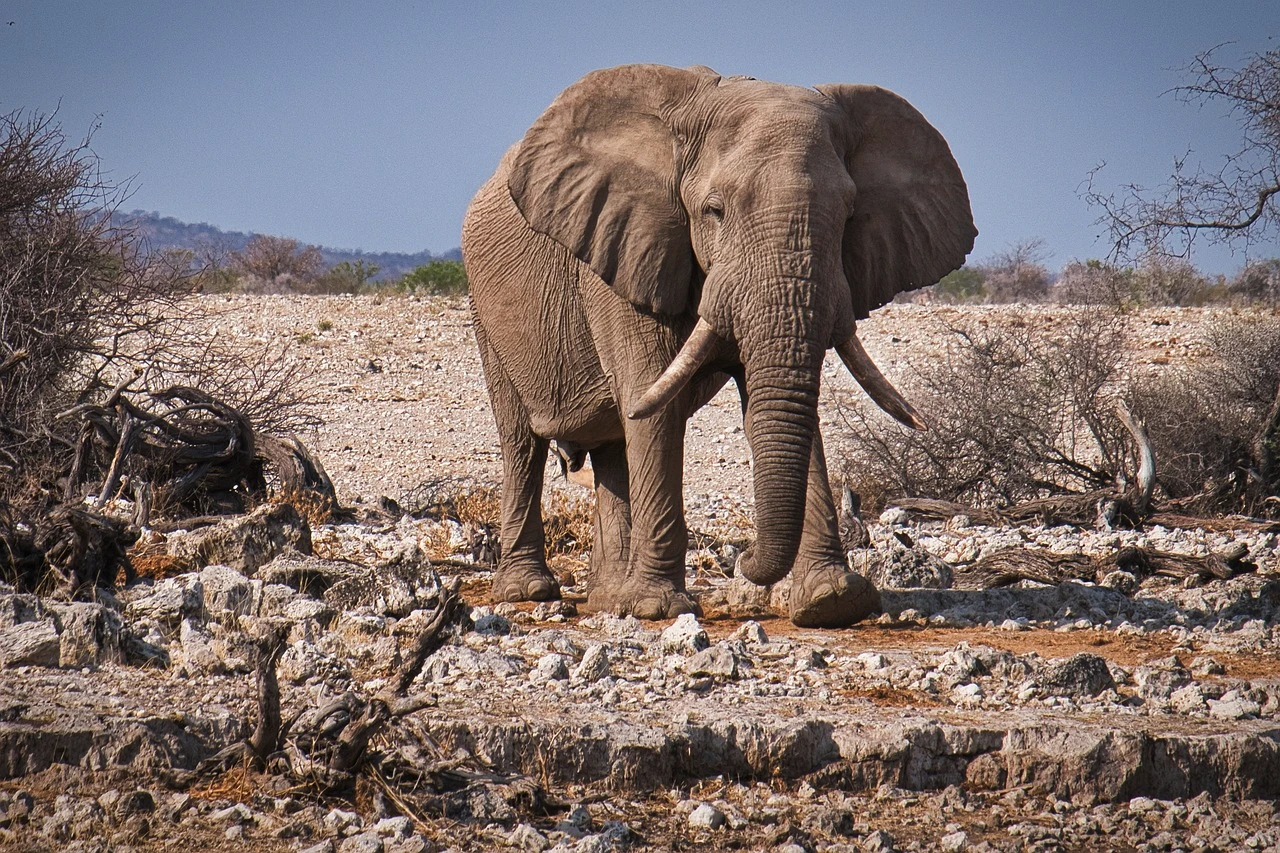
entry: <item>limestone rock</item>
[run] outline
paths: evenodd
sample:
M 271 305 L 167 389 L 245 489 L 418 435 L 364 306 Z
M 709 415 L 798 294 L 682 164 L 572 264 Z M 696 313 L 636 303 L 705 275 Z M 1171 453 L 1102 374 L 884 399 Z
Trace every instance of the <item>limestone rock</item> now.
M 1040 686 L 1050 694 L 1076 697 L 1083 696 L 1095 696 L 1108 689 L 1114 689 L 1115 683 L 1106 660 L 1098 655 L 1083 653 L 1079 653 L 1069 658 L 1051 662 L 1037 679 Z
M 746 661 L 728 643 L 719 643 L 695 654 L 689 661 L 687 670 L 690 675 L 699 676 L 709 676 L 726 679 L 734 679 L 738 677 L 740 664 L 746 665 Z
M 660 638 L 660 643 L 663 650 L 670 653 L 693 654 L 707 648 L 710 644 L 708 636 L 693 614 L 682 614 L 676 618 L 672 625 L 663 631 Z
M 0 631 L 21 623 L 36 621 L 43 618 L 44 610 L 36 595 L 17 593 L 12 586 L 0 583 Z
M 51 667 L 58 667 L 60 659 L 60 644 L 58 632 L 54 621 L 50 618 L 36 621 L 19 623 L 0 632 L 0 664 L 9 667 L 29 665 Z
M 689 814 L 688 823 L 691 827 L 712 830 L 720 829 L 725 823 L 725 816 L 723 812 L 708 803 L 702 803 Z
M 900 590 L 921 588 L 930 589 L 949 589 L 952 583 L 953 573 L 949 564 L 919 546 L 906 547 L 896 543 L 884 551 L 877 551 L 870 555 L 864 573 L 874 586 L 880 589 Z
M 572 680 L 578 683 L 590 684 L 600 680 L 610 674 L 610 664 L 606 648 L 601 644 L 591 644 L 585 651 L 582 659 L 572 672 Z
M 263 506 L 249 514 L 228 519 L 212 526 L 180 534 L 171 534 L 168 540 L 169 552 L 198 569 L 213 564 L 226 565 L 248 577 L 255 577 L 257 570 L 285 551 L 292 550 L 304 554 L 311 554 L 311 532 L 308 523 L 290 503 Z
M 207 618 L 218 620 L 250 613 L 253 598 L 251 584 L 245 576 L 228 566 L 215 564 L 206 567 L 199 572 L 200 581 L 203 591 L 203 604 Z
M 168 628 L 176 628 L 183 619 L 201 616 L 203 609 L 203 586 L 198 575 L 189 574 L 162 580 L 150 585 L 140 583 L 130 587 L 127 594 L 126 615 L 129 620 L 151 619 Z
M 71 602 L 53 606 L 54 618 L 60 630 L 60 642 L 59 665 L 63 667 L 77 667 L 94 666 L 107 662 L 115 662 L 121 659 L 121 637 L 124 626 L 120 615 L 115 611 L 101 604 L 93 602 Z

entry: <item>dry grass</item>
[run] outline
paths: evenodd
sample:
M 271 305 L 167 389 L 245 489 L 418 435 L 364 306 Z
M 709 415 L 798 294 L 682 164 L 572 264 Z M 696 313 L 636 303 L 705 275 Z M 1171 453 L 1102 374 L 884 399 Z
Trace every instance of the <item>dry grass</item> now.
M 549 556 L 563 555 L 585 557 L 592 549 L 594 504 L 593 498 L 553 490 L 543 503 L 544 530 Z

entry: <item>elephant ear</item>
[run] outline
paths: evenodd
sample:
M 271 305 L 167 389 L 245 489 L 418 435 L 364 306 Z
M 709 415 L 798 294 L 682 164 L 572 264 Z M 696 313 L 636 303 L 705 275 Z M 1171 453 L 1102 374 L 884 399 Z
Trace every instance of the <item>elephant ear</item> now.
M 897 94 L 876 86 L 837 84 L 816 87 L 841 109 L 846 147 L 843 159 L 859 193 L 844 234 L 843 261 L 857 319 L 866 318 L 870 311 L 891 301 L 897 293 L 931 285 L 963 264 L 978 232 L 974 226 L 966 184 L 944 137 L 912 106 Z
M 530 128 L 520 144 L 508 176 L 510 194 L 530 227 L 563 245 L 631 303 L 659 313 L 679 314 L 687 307 L 694 264 L 688 219 L 679 197 L 677 136 L 672 127 L 673 116 L 702 86 L 711 85 L 719 78 L 709 69 L 679 69 L 654 65 L 629 65 L 593 72 L 565 90 Z

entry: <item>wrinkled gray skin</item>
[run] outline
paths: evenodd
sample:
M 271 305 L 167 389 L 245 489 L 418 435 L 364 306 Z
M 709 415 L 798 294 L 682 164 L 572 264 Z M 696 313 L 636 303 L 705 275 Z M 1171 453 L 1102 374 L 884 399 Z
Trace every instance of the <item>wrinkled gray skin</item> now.
M 875 400 L 905 423 L 919 426 L 913 411 L 859 353 L 854 323 L 901 291 L 931 284 L 962 263 L 975 238 L 966 185 L 945 141 L 912 106 L 893 93 L 872 86 L 832 85 L 809 89 L 717 75 L 709 69 L 636 65 L 593 72 L 563 92 L 507 155 L 470 205 L 463 228 L 463 246 L 480 348 L 504 458 L 501 561 L 494 578 L 494 596 L 510 601 L 554 599 L 560 591 L 546 565 L 540 503 L 545 459 L 552 439 L 575 461 L 589 453 L 597 501 L 587 607 L 654 620 L 696 610 L 684 587 L 687 535 L 681 491 L 686 419 L 733 377 L 743 394 L 745 431 L 753 454 L 757 541 L 737 567 L 755 583 L 772 584 L 794 571 L 790 608 L 796 625 L 838 627 L 860 619 L 879 605 L 876 590 L 844 563 L 818 427 L 817 407 L 823 355 L 834 345 Z

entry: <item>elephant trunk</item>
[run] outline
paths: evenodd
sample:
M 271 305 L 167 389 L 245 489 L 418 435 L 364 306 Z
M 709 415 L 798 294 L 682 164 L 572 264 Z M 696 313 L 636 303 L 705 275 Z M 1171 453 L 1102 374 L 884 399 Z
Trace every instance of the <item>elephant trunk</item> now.
M 817 410 L 822 350 L 820 345 L 791 340 L 791 356 L 779 365 L 760 367 L 747 360 L 747 430 L 754 461 L 754 487 L 757 537 L 754 549 L 739 563 L 739 570 L 749 580 L 759 585 L 770 585 L 784 578 L 792 568 L 798 551 L 804 523 L 811 448 L 818 426 Z M 795 351 L 796 343 L 808 353 Z

